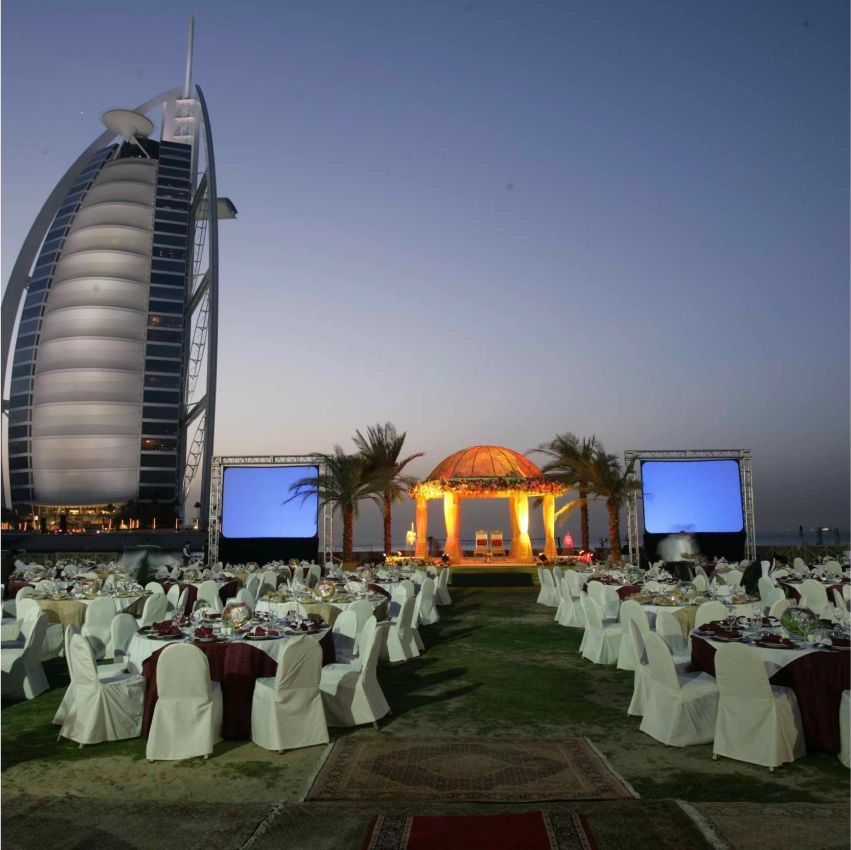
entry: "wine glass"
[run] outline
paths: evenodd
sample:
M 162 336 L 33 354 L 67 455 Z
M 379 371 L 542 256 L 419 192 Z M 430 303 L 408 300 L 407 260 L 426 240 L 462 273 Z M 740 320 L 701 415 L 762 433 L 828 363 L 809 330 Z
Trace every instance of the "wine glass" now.
M 726 618 L 728 626 L 731 630 L 735 629 L 737 622 L 737 616 L 731 605 L 731 607 L 727 610 Z
M 751 613 L 752 611 L 754 621 L 757 626 L 761 623 L 762 613 L 762 607 L 760 603 L 754 603 L 751 608 Z

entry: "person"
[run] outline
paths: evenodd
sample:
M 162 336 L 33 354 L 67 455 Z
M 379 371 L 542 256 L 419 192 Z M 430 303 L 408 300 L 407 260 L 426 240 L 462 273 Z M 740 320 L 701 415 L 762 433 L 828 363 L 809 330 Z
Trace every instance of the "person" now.
M 189 565 L 191 561 L 191 544 L 188 540 L 184 545 L 182 551 L 183 563 L 184 567 Z
M 667 563 L 674 563 L 692 559 L 697 553 L 695 542 L 690 534 L 687 531 L 683 530 L 676 534 L 670 535 L 659 542 L 657 549 L 657 556 Z

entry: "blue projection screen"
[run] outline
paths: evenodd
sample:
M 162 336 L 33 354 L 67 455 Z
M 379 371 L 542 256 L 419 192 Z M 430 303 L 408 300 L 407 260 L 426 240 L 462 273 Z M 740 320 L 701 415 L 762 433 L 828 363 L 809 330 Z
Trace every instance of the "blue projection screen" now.
M 290 485 L 302 478 L 316 476 L 318 468 L 308 466 L 284 466 L 280 467 L 229 467 L 224 470 L 222 517 L 222 536 L 229 538 L 305 538 L 316 537 L 318 533 L 318 496 L 312 495 L 303 501 L 300 495 L 291 500 Z
M 691 532 L 740 532 L 743 528 L 742 498 L 739 465 L 736 460 L 709 460 L 705 461 L 647 461 L 642 463 L 641 473 L 642 479 L 644 523 L 646 533 L 667 534 L 685 530 Z

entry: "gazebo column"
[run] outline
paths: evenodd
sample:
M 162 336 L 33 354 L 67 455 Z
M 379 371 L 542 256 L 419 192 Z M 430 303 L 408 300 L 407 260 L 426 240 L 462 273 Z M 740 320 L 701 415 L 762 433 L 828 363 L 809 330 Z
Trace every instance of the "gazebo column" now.
M 543 498 L 543 522 L 545 533 L 545 542 L 544 553 L 548 559 L 552 559 L 556 557 L 557 551 L 554 532 L 555 524 L 555 495 L 545 495 Z
M 517 521 L 516 498 L 516 494 L 512 493 L 509 497 L 509 509 L 511 529 L 511 544 L 509 552 L 509 560 L 512 562 L 519 562 L 520 535 L 519 528 Z
M 427 536 L 428 526 L 428 504 L 426 498 L 419 496 L 416 501 L 416 525 L 417 539 L 416 544 L 415 557 L 420 558 L 426 558 L 429 556 Z
M 446 531 L 446 540 L 444 552 L 450 559 L 450 564 L 460 564 L 462 560 L 462 555 L 460 541 L 460 521 L 461 511 L 459 494 L 452 492 L 444 492 L 444 512 Z
M 529 527 L 529 513 L 528 496 L 524 493 L 516 493 L 513 500 L 514 515 L 518 533 L 516 546 L 512 542 L 512 551 L 516 551 L 517 562 L 524 564 L 532 564 L 534 560 L 530 538 L 528 533 Z

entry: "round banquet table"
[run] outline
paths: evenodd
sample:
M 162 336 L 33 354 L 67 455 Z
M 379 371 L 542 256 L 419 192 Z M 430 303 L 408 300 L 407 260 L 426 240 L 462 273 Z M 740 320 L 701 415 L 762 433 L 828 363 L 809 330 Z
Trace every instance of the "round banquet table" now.
M 194 644 L 206 655 L 209 664 L 211 681 L 221 682 L 223 701 L 223 722 L 222 733 L 225 740 L 251 737 L 251 711 L 254 686 L 256 679 L 274 677 L 288 637 L 274 640 L 256 642 L 236 641 Z M 170 645 L 187 641 L 152 641 L 138 634 L 131 642 L 129 672 L 138 672 L 132 658 L 146 654 L 140 670 L 147 683 L 143 715 L 142 737 L 148 737 L 158 696 L 156 674 L 157 663 L 162 651 Z M 312 636 L 318 639 L 323 651 L 322 666 L 333 663 L 336 659 L 331 631 L 327 629 Z M 146 647 L 139 647 L 140 642 L 150 645 Z
M 299 602 L 308 615 L 315 614 L 319 615 L 329 626 L 333 626 L 339 614 L 346 610 L 356 599 L 343 602 L 336 602 L 332 600 L 325 602 Z M 372 606 L 375 618 L 379 621 L 386 619 L 387 613 L 387 599 L 383 595 L 380 599 L 372 599 L 368 600 Z M 274 603 L 277 607 L 274 613 L 282 615 L 288 610 L 291 600 Z M 256 606 L 256 611 L 262 613 L 268 613 L 270 609 L 270 603 L 265 600 L 259 600 Z
M 687 610 L 695 614 L 700 605 L 692 603 L 686 603 L 675 605 L 657 605 L 650 603 L 641 603 L 641 606 L 647 615 L 649 624 L 651 629 L 655 630 L 656 620 L 659 614 L 663 612 L 668 612 L 676 614 L 677 612 Z M 731 611 L 738 616 L 750 616 L 752 613 L 752 603 L 744 603 L 725 607 L 728 612 Z M 691 616 L 686 619 L 690 626 L 683 631 L 686 637 L 694 626 L 695 616 Z
M 789 687 L 795 692 L 799 705 L 807 750 L 824 750 L 838 752 L 840 748 L 839 714 L 842 692 L 851 689 L 851 669 L 848 650 L 824 650 L 813 648 L 790 650 L 758 647 L 751 645 L 752 649 L 760 655 L 772 685 Z M 692 634 L 691 666 L 693 670 L 703 671 L 715 677 L 714 659 L 717 647 L 725 644 Z
M 183 614 L 187 615 L 190 614 L 197 598 L 198 590 L 202 582 L 180 582 L 169 581 L 161 583 L 166 595 L 175 584 L 179 586 L 181 594 L 185 588 L 188 592 Z M 226 582 L 216 582 L 219 586 L 219 596 L 223 605 L 227 603 L 228 598 L 235 597 L 239 589 L 239 584 L 238 580 L 234 579 Z
M 617 584 L 609 582 L 599 582 L 605 587 L 610 587 L 616 589 L 618 595 L 621 600 L 624 600 L 641 591 L 641 587 L 636 585 L 626 584 Z M 592 581 L 596 581 L 596 579 L 590 578 L 583 584 L 582 590 L 587 593 L 588 584 Z

